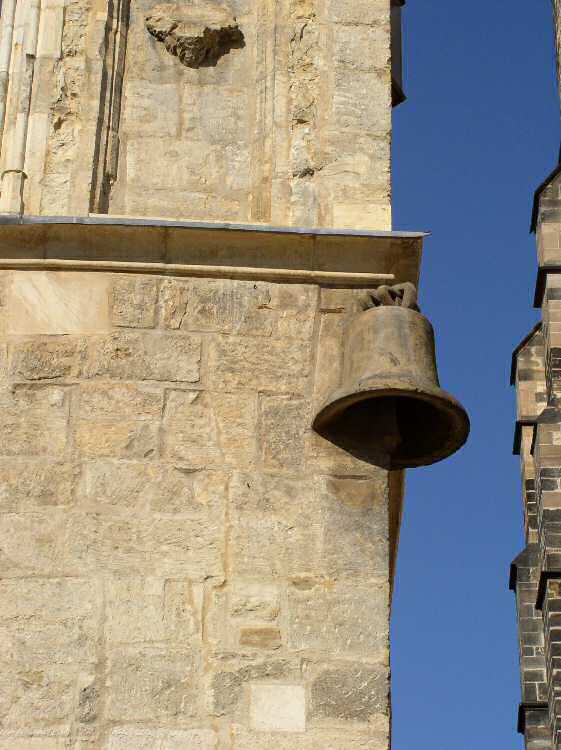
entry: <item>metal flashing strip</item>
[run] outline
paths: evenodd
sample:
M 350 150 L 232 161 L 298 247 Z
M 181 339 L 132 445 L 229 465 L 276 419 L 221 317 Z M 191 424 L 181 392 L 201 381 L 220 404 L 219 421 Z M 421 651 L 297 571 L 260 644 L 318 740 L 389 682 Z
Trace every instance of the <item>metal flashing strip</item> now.
M 430 232 L 420 231 L 391 231 L 360 229 L 347 229 L 279 226 L 259 224 L 208 222 L 144 217 L 114 216 L 102 214 L 90 214 L 86 216 L 44 216 L 9 214 L 0 214 L 0 225 L 57 225 L 120 226 L 164 228 L 173 228 L 235 231 L 240 232 L 258 232 L 270 234 L 278 234 L 316 236 L 382 238 L 413 239 L 421 239 L 429 236 Z

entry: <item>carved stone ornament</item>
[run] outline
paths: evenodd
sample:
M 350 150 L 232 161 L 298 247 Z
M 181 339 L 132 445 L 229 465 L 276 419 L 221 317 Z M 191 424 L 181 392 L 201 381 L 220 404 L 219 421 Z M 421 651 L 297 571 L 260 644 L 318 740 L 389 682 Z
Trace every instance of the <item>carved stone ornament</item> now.
M 414 284 L 407 282 L 391 286 L 383 285 L 367 292 L 360 298 L 360 303 L 363 310 L 367 310 L 374 307 L 387 306 L 395 306 L 418 311 L 419 309 L 417 302 L 417 290 Z
M 245 46 L 244 36 L 234 16 L 227 9 L 208 4 L 204 4 L 196 9 L 169 4 L 156 5 L 147 15 L 145 21 L 147 31 L 158 41 L 164 44 L 166 50 L 184 65 L 191 68 L 214 67 L 221 58 L 233 49 L 239 49 Z

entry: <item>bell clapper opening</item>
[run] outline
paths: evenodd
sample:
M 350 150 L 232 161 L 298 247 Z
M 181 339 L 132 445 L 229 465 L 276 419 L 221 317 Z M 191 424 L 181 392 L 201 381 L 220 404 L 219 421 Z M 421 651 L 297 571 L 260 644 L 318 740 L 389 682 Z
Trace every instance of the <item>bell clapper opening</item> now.
M 376 412 L 376 417 L 372 425 L 372 429 L 380 443 L 390 459 L 397 453 L 403 441 L 402 435 L 399 427 L 397 409 L 397 403 L 395 398 L 379 399 Z

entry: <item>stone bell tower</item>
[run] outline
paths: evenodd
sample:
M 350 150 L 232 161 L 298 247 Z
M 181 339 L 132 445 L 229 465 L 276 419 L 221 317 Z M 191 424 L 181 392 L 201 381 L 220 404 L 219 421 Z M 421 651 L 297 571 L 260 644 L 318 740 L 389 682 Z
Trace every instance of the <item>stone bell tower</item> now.
M 192 0 L 163 4 L 153 0 L 2 0 L 0 22 L 0 675 L 0 750 L 387 750 L 390 742 L 389 611 L 402 501 L 404 468 L 444 459 L 466 439 L 468 424 L 464 409 L 438 386 L 431 325 L 418 311 L 416 296 L 423 234 L 391 231 L 390 142 L 392 105 L 402 101 L 400 46 L 401 0 Z

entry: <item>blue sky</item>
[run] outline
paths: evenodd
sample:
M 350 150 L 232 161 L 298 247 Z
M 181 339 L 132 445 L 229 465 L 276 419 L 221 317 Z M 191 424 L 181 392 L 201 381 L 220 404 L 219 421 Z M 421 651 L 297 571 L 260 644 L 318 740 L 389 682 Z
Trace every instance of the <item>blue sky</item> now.
M 528 230 L 534 189 L 556 165 L 560 136 L 559 103 L 555 85 L 551 0 L 473 0 L 467 1 L 409 0 L 404 12 L 407 102 L 396 110 L 394 121 L 394 229 L 431 230 L 422 262 L 421 306 L 436 328 L 441 383 L 463 401 L 473 421 L 469 445 L 447 462 L 409 472 L 394 605 L 392 654 L 394 719 L 394 750 L 492 750 L 523 747 L 516 730 L 517 705 L 520 699 L 514 600 L 508 589 L 509 563 L 523 546 L 519 461 L 512 454 L 514 395 L 508 384 L 511 351 L 539 317 L 532 305 L 536 268 L 535 242 Z

